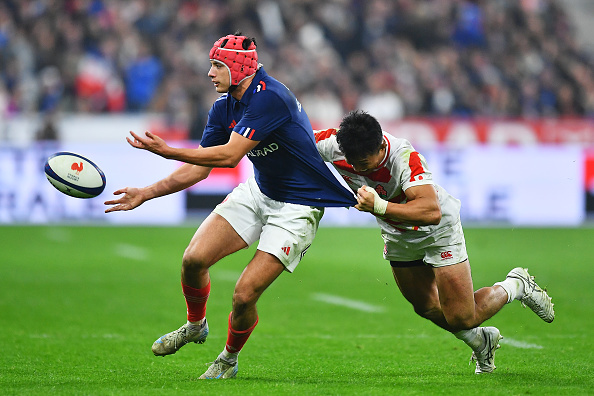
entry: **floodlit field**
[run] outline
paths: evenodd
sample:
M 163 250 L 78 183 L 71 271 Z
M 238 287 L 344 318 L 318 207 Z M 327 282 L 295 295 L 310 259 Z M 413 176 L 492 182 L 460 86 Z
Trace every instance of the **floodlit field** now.
M 497 326 L 505 337 L 495 359 L 498 369 L 491 375 L 475 376 L 474 365 L 469 365 L 470 349 L 457 339 L 416 315 L 400 294 L 381 255 L 382 245 L 378 230 L 321 228 L 318 237 L 294 274 L 283 274 L 264 294 L 259 303 L 260 322 L 240 356 L 238 378 L 226 381 L 196 380 L 224 347 L 234 282 L 253 253 L 253 248 L 236 254 L 212 268 L 212 290 L 207 312 L 211 333 L 205 345 L 189 344 L 176 354 L 163 358 L 153 356 L 149 347 L 157 337 L 178 327 L 185 322 L 185 303 L 181 292 L 179 275 L 182 253 L 195 228 L 123 227 L 0 227 L 0 394 L 16 394 L 143 394 L 316 395 L 431 395 L 436 394 L 485 395 L 594 395 L 594 290 L 594 229 L 466 229 L 466 238 L 476 288 L 494 284 L 516 266 L 526 266 L 542 287 L 547 286 L 556 308 L 557 319 L 549 325 L 515 301 L 486 323 Z

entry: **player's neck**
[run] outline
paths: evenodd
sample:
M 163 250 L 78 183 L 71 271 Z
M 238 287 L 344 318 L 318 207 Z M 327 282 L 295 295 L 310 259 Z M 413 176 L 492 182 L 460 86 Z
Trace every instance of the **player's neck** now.
M 254 76 L 251 76 L 240 82 L 240 84 L 235 88 L 231 94 L 232 97 L 240 101 L 243 95 L 247 90 L 251 84 L 252 80 L 253 80 Z

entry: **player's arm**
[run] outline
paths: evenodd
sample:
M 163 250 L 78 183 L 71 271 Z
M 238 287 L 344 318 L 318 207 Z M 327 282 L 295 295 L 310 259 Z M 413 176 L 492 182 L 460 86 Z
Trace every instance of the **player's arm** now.
M 361 187 L 357 192 L 357 196 L 358 204 L 354 207 L 361 211 L 369 212 L 387 219 L 399 221 L 414 225 L 437 225 L 441 220 L 441 210 L 436 190 L 432 184 L 422 185 L 409 187 L 405 192 L 407 202 L 403 204 L 390 202 L 382 199 L 371 187 L 365 186 Z
M 132 132 L 130 132 L 134 140 L 127 137 L 128 143 L 136 148 L 149 151 L 168 159 L 172 159 L 191 164 L 209 167 L 235 167 L 246 154 L 251 150 L 256 147 L 259 141 L 250 140 L 237 133 L 232 133 L 229 142 L 223 145 L 195 149 L 183 148 L 176 148 L 168 146 L 163 139 L 147 131 L 143 137 Z
M 115 191 L 113 195 L 118 195 L 125 194 L 117 199 L 106 201 L 104 205 L 114 205 L 105 210 L 105 213 L 116 211 L 123 211 L 132 210 L 148 200 L 177 192 L 189 187 L 208 177 L 213 168 L 194 165 L 185 163 L 168 176 L 161 180 L 151 185 L 141 188 L 128 187 Z

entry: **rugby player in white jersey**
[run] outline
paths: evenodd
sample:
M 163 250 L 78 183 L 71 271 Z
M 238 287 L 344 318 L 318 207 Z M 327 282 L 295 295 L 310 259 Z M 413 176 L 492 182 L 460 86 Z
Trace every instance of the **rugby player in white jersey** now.
M 353 111 L 343 118 L 339 129 L 314 131 L 318 149 L 325 161 L 332 163 L 352 190 L 356 191 L 358 203 L 355 208 L 375 215 L 384 241 L 384 259 L 389 260 L 395 280 L 403 295 L 413 306 L 416 313 L 455 335 L 472 349 L 471 359 L 476 361 L 475 374 L 490 373 L 495 369 L 494 354 L 502 337 L 496 327 L 479 327 L 482 323 L 493 316 L 507 303 L 518 300 L 527 306 L 546 322 L 552 322 L 554 318 L 553 304 L 547 293 L 537 285 L 526 269 L 519 267 L 511 270 L 504 281 L 474 291 L 469 262 L 460 217 L 460 201 L 449 194 L 435 182 L 424 158 L 408 141 L 385 133 L 376 119 L 363 111 Z

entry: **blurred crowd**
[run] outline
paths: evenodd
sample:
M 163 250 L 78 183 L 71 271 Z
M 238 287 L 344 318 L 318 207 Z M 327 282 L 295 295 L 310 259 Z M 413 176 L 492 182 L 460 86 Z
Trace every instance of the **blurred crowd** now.
M 151 111 L 165 113 L 170 124 L 186 126 L 194 138 L 199 138 L 209 109 L 217 95 L 208 77 L 208 51 L 217 38 L 238 30 L 257 39 L 260 60 L 269 74 L 291 87 L 312 119 L 320 124 L 338 121 L 346 111 L 362 107 L 384 121 L 416 116 L 563 117 L 594 116 L 594 58 L 577 44 L 574 28 L 560 0 L 242 0 L 168 0 L 3 0 L 0 4 L 0 111 L 5 117 L 18 113 L 86 112 L 91 113 Z

